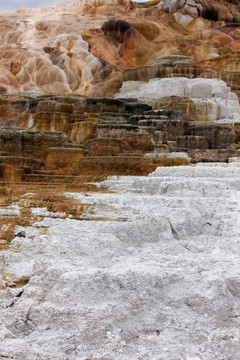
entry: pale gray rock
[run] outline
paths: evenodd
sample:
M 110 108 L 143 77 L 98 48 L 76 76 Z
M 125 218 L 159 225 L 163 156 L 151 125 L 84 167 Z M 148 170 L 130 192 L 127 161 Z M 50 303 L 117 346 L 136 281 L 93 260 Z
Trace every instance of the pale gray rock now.
M 114 96 L 116 98 L 136 98 L 141 101 L 145 101 L 157 99 L 174 96 L 183 97 L 189 97 L 194 103 L 202 115 L 207 115 L 209 121 L 226 120 L 227 123 L 229 119 L 236 121 L 234 122 L 240 121 L 240 105 L 236 94 L 230 91 L 231 90 L 224 81 L 216 79 L 208 79 L 200 78 L 190 79 L 182 77 L 177 78 L 173 78 L 153 79 L 146 83 L 127 81 L 123 83 L 119 93 Z
M 169 153 L 145 153 L 143 156 L 143 157 L 148 158 L 179 158 L 188 160 L 190 162 L 192 160 L 188 154 L 189 153 L 183 152 L 173 152 Z
M 102 357 L 119 360 L 131 359 L 136 360 L 176 360 L 176 353 L 179 360 L 235 360 L 240 358 L 239 278 L 240 228 L 240 162 L 236 161 L 228 164 L 203 164 L 175 167 L 161 167 L 147 177 L 111 177 L 97 186 L 110 189 L 112 193 L 67 193 L 68 197 L 73 197 L 81 203 L 90 205 L 80 220 L 53 218 L 50 214 L 34 210 L 39 219 L 29 227 L 17 229 L 26 233 L 25 237 L 16 237 L 12 243 L 12 249 L 1 253 L 1 270 L 21 278 L 29 278 L 28 284 L 21 288 L 0 290 L 0 357 L 21 360 L 71 360 Z

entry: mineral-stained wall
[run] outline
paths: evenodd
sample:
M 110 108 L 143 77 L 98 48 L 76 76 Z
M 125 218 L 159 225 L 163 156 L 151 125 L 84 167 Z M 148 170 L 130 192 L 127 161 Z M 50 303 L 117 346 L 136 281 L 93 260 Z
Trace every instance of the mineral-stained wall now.
M 61 181 L 74 182 L 76 176 L 87 176 L 86 180 L 96 176 L 104 177 L 109 174 L 119 175 L 122 173 L 132 175 L 146 174 L 158 166 L 184 164 L 191 160 L 197 162 L 202 160 L 209 161 L 227 161 L 230 157 L 238 156 L 239 142 L 238 127 L 229 123 L 225 124 L 220 121 L 209 121 L 208 117 L 217 112 L 209 106 L 209 111 L 201 115 L 201 112 L 190 98 L 173 97 L 151 100 L 153 106 L 128 99 L 84 98 L 52 95 L 32 97 L 28 94 L 22 95 L 17 101 L 15 96 L 2 96 L 1 103 L 3 118 L 0 122 L 0 179 L 8 181 L 23 181 L 54 182 Z M 223 82 L 219 81 L 215 83 L 214 91 L 222 91 L 222 97 L 229 90 Z M 188 152 L 189 158 L 181 158 L 180 152 Z M 188 78 L 178 78 L 183 81 L 187 85 Z M 170 159 L 168 153 L 175 153 Z M 201 91 L 202 78 L 199 85 Z M 148 159 L 145 154 L 152 155 Z M 234 100 L 239 107 L 238 100 Z M 185 99 L 182 103 L 179 99 Z M 155 110 L 160 107 L 164 109 Z
M 239 15 L 237 2 L 219 1 L 156 1 L 140 4 L 129 1 L 89 1 L 79 0 L 73 3 L 63 3 L 44 9 L 32 9 L 0 14 L 0 34 L 1 38 L 0 53 L 0 90 L 2 94 L 12 92 L 38 90 L 46 92 L 101 96 L 110 96 L 119 90 L 121 83 L 122 71 L 129 67 L 143 66 L 164 55 L 181 55 L 190 56 L 195 60 L 197 68 L 195 75 L 199 74 L 199 69 L 205 69 L 207 74 L 215 72 L 214 77 L 220 77 L 220 72 L 234 87 L 239 81 L 239 69 L 238 65 L 240 48 Z
M 239 31 L 239 4 L 235 1 L 153 1 L 141 4 L 130 1 L 87 1 L 80 0 L 73 3 L 62 3 L 43 9 L 31 9 L 0 14 L 0 33 L 1 37 L 0 54 L 0 91 L 3 95 L 0 100 L 1 176 L 5 179 L 52 181 L 54 176 L 69 176 L 63 181 L 71 181 L 89 164 L 103 161 L 104 157 L 115 156 L 119 164 L 126 161 L 125 171 L 132 164 L 131 174 L 138 173 L 129 158 L 136 158 L 144 164 L 143 156 L 149 153 L 164 157 L 170 152 L 191 152 L 192 161 L 207 160 L 226 161 L 230 157 L 238 154 L 239 140 L 238 126 L 240 109 L 238 98 L 240 86 L 239 58 L 240 54 Z M 115 168 L 109 164 L 108 170 Z M 217 124 L 208 122 L 221 121 Z M 115 101 L 109 98 L 115 96 Z

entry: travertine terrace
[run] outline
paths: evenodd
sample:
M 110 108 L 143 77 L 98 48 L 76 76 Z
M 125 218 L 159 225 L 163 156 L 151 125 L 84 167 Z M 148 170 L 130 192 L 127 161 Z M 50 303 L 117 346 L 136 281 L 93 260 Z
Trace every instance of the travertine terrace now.
M 78 0 L 38 9 L 25 9 L 14 12 L 0 13 L 0 336 L 0 359 L 39 360 L 238 360 L 240 356 L 240 283 L 239 276 L 240 230 L 240 104 L 240 2 L 236 0 L 155 0 L 142 3 L 126 0 Z
M 10 248 L 0 254 L 4 272 L 0 290 L 1 308 L 1 337 L 0 354 L 3 359 L 71 359 L 142 359 L 185 360 L 196 359 L 201 360 L 238 359 L 240 355 L 239 340 L 239 208 L 240 204 L 239 163 L 234 162 L 230 164 L 201 164 L 178 167 L 161 167 L 147 177 L 112 177 L 99 185 L 99 193 L 66 191 L 63 198 L 56 192 L 35 195 L 36 189 L 27 194 L 14 193 L 16 200 L 0 210 L 2 215 L 20 219 L 25 207 L 30 223 L 18 223 Z

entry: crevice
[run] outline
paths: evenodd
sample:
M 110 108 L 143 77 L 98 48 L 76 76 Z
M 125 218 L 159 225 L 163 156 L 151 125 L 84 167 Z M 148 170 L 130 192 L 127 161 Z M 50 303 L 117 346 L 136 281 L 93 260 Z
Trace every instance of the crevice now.
M 169 222 L 170 226 L 174 239 L 179 240 L 179 236 L 175 229 L 173 227 L 171 223 L 172 222 Z

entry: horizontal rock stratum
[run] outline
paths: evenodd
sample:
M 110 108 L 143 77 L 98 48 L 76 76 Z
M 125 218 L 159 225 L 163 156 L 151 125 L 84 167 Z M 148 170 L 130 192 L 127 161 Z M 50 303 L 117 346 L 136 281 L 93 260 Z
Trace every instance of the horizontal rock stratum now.
M 207 120 L 211 121 L 224 120 L 231 122 L 240 121 L 240 107 L 237 95 L 231 91 L 224 81 L 216 79 L 190 79 L 183 77 L 172 77 L 174 78 L 152 79 L 146 83 L 139 81 L 127 81 L 123 83 L 119 93 L 114 96 L 116 98 L 136 98 L 146 102 L 152 100 L 176 97 L 175 101 L 176 104 L 181 102 L 182 98 L 188 98 L 192 101 L 199 113 L 199 119 L 201 115 Z M 159 102 L 158 104 L 158 108 L 167 108 Z M 192 115 L 186 114 L 187 116 Z

